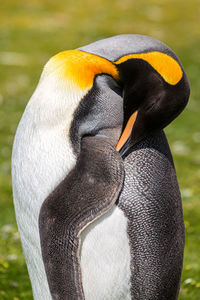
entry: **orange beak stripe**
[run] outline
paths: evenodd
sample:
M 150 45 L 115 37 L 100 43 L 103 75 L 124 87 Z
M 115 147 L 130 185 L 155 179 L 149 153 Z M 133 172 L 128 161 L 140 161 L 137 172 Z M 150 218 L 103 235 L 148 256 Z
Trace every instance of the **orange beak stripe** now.
M 137 115 L 137 111 L 133 113 L 129 119 L 123 132 L 116 146 L 116 150 L 119 151 L 120 151 L 120 150 L 126 142 L 130 136 L 136 119 Z

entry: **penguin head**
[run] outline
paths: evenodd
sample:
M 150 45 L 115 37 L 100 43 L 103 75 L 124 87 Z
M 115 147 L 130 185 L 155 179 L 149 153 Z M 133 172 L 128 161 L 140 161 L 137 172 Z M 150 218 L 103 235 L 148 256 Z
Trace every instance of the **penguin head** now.
M 180 62 L 174 52 L 161 42 L 150 37 L 139 35 L 120 35 L 88 45 L 80 49 L 103 56 L 113 62 L 116 66 L 119 73 L 119 80 L 118 82 L 121 87 L 123 96 L 123 123 L 122 134 L 116 148 L 122 153 L 129 147 L 139 142 L 150 134 L 157 130 L 163 129 L 166 126 L 179 115 L 186 105 L 188 101 L 190 90 L 188 79 Z
M 129 147 L 139 142 L 150 134 L 157 130 L 163 129 L 166 126 L 179 115 L 186 105 L 189 97 L 189 86 L 187 78 L 179 61 L 168 54 L 157 51 L 149 51 L 151 52 L 129 55 L 125 56 L 118 60 L 117 62 L 123 86 L 124 112 L 124 118 L 123 129 L 125 130 L 128 123 L 133 127 L 129 139 Z M 119 143 L 117 148 L 121 148 L 123 141 L 123 139 L 121 145 Z
M 135 35 L 120 35 L 93 43 L 75 50 L 64 51 L 51 58 L 47 64 L 42 75 L 39 86 L 48 81 L 49 91 L 49 98 L 53 97 L 55 102 L 53 116 L 56 122 L 60 117 L 65 123 L 68 118 L 67 129 L 76 153 L 78 152 L 81 138 L 85 135 L 95 135 L 99 130 L 111 127 L 121 127 L 122 133 L 117 144 L 116 149 L 122 153 L 131 146 L 137 143 L 153 132 L 162 129 L 172 121 L 183 110 L 187 103 L 190 91 L 187 77 L 180 62 L 174 53 L 164 44 L 147 36 Z

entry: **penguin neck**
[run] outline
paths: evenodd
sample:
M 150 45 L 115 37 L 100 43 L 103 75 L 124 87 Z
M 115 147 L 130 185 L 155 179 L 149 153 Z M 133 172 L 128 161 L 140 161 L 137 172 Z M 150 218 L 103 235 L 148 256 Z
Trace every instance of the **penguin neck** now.
M 27 106 L 27 108 L 31 107 L 32 115 L 32 120 L 36 122 L 37 128 L 45 126 L 49 129 L 53 127 L 61 126 L 66 128 L 66 134 L 69 134 L 69 128 L 71 124 L 73 117 L 74 113 L 81 101 L 88 92 L 89 89 L 83 89 L 85 90 L 78 89 L 75 85 L 71 85 L 66 81 L 62 80 L 53 74 L 49 74 L 48 76 L 44 77 L 42 76 L 36 89 Z

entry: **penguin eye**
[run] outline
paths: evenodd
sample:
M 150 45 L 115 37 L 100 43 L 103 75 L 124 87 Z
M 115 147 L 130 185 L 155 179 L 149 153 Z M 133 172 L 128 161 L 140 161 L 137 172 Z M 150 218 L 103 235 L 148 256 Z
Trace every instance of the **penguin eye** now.
M 161 91 L 156 95 L 152 95 L 149 97 L 148 97 L 147 101 L 144 101 L 144 110 L 147 112 L 151 112 L 155 107 L 155 105 L 159 106 L 161 104 L 159 104 L 162 98 L 165 97 L 165 93 L 162 91 Z
M 149 104 L 145 107 L 145 111 L 151 111 L 156 103 L 157 102 L 153 102 Z

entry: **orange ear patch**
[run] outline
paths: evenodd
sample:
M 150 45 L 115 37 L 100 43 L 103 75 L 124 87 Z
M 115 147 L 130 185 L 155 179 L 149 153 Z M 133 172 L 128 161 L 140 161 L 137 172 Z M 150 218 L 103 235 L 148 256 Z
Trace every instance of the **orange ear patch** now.
M 115 79 L 118 80 L 119 76 L 117 68 L 113 63 L 109 61 L 104 58 L 85 52 L 78 50 L 70 50 L 64 51 L 59 53 L 50 59 L 47 65 L 47 72 L 57 72 L 58 76 L 62 78 L 63 77 L 69 81 L 77 87 L 81 89 L 86 89 L 92 86 L 94 79 L 95 75 L 104 73 L 110 75 Z
M 127 55 L 122 57 L 114 63 L 119 64 L 120 64 L 130 59 L 140 59 L 144 60 L 150 64 L 163 78 L 166 82 L 172 85 L 176 85 L 181 79 L 183 75 L 183 72 L 180 66 L 177 61 L 170 56 L 166 54 L 156 51 L 152 52 L 146 53 L 133 54 Z

